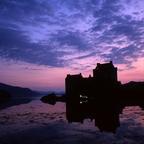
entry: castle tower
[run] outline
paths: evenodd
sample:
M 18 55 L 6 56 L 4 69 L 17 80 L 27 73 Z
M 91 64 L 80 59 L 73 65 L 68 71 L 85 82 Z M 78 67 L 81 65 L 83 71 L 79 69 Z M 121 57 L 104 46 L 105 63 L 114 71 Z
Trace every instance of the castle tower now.
M 114 66 L 111 60 L 109 63 L 105 63 L 103 64 L 97 63 L 97 65 L 95 69 L 93 69 L 93 77 L 98 80 L 104 82 L 109 82 L 113 83 L 117 82 L 117 68 L 115 67 Z

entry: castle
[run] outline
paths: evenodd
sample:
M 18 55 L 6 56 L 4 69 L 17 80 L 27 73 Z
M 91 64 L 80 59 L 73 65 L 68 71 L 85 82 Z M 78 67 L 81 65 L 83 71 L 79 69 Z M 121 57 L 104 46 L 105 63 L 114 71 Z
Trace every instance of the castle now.
M 103 64 L 97 63 L 96 67 L 93 71 L 93 76 L 90 76 L 86 78 L 81 75 L 83 74 L 72 75 L 68 74 L 65 80 L 66 94 L 66 115 L 68 122 L 83 122 L 83 120 L 88 118 L 92 120 L 94 119 L 95 121 L 95 126 L 97 126 L 101 131 L 116 132 L 116 128 L 120 125 L 119 116 L 125 106 L 140 106 L 143 110 L 144 108 L 144 82 L 131 82 L 124 84 L 122 84 L 118 81 L 117 76 L 117 69 L 113 64 L 111 60 L 109 63 L 105 63 Z
M 67 99 L 66 108 L 66 112 L 67 120 L 70 122 L 82 122 L 86 118 L 95 119 L 95 125 L 98 125 L 101 130 L 104 129 L 108 131 L 112 131 L 119 125 L 119 121 L 117 113 L 115 116 L 116 109 L 113 106 L 115 102 L 115 101 L 114 93 L 116 93 L 118 88 L 119 88 L 120 82 L 118 82 L 117 77 L 117 69 L 113 64 L 111 60 L 109 63 L 105 63 L 103 64 L 97 63 L 97 65 L 95 69 L 93 69 L 93 77 L 90 76 L 86 78 L 81 75 L 83 74 L 72 75 L 68 74 L 65 81 L 66 93 Z M 108 113 L 109 115 L 113 115 L 112 119 L 111 117 L 107 118 Z M 108 127 L 113 123 L 113 127 Z M 102 124 L 105 123 L 105 125 Z M 110 100 L 113 99 L 112 101 Z
M 115 67 L 114 66 L 111 60 L 109 63 L 105 63 L 103 64 L 97 63 L 97 65 L 95 69 L 93 69 L 93 77 L 89 76 L 88 78 L 84 78 L 81 73 L 76 75 L 72 75 L 68 74 L 66 78 L 66 92 L 70 91 L 68 90 L 72 91 L 71 90 L 70 88 L 69 90 L 69 85 L 73 85 L 77 84 L 75 85 L 82 83 L 89 83 L 89 85 L 92 81 L 97 83 L 98 82 L 111 83 L 115 83 L 119 82 L 117 80 L 117 68 Z
M 91 97 L 99 93 L 103 93 L 103 89 L 108 90 L 112 87 L 112 88 L 120 83 L 117 79 L 117 69 L 113 64 L 111 60 L 109 63 L 105 63 L 103 64 L 97 63 L 97 65 L 95 69 L 93 69 L 93 77 L 90 76 L 86 78 L 82 76 L 82 74 L 81 73 L 76 75 L 72 75 L 68 74 L 66 78 L 65 86 L 66 88 L 66 95 L 69 96 L 69 99 L 72 95 L 72 99 L 76 99 L 80 96 L 82 97 L 83 95 Z

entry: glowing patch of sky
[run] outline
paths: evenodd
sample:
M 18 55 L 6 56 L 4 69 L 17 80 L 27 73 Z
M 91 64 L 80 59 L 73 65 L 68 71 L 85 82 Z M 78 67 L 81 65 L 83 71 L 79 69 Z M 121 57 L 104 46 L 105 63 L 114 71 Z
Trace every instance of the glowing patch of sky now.
M 39 1 L 37 0 L 21 1 L 15 0 L 11 1 L 7 0 L 2 0 L 0 3 L 0 57 L 0 64 L 2 68 L 0 71 L 1 82 L 23 86 L 38 89 L 64 89 L 64 79 L 67 73 L 77 73 L 81 72 L 87 76 L 91 73 L 97 62 L 107 62 L 111 59 L 118 66 L 120 75 L 119 76 L 119 80 L 125 81 L 132 80 L 143 80 L 144 62 L 143 55 L 144 57 L 144 7 L 143 9 L 144 1 L 142 0 L 137 1 L 135 0 L 101 0 L 97 1 L 89 0 L 43 0 Z

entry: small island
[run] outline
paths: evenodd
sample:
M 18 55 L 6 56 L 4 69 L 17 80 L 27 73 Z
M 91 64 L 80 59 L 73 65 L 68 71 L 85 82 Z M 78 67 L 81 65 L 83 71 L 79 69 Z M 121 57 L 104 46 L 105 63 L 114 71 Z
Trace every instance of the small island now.
M 49 93 L 51 94 L 47 94 L 47 95 L 42 97 L 41 100 L 42 102 L 54 105 L 57 103 L 55 102 L 66 102 L 66 97 L 63 93 L 63 95 L 57 95 L 54 93 Z

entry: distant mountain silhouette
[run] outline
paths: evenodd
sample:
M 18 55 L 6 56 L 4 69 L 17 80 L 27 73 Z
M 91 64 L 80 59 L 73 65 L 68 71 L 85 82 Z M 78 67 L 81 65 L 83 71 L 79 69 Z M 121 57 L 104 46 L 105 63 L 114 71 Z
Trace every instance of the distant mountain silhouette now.
M 16 86 L 7 85 L 7 84 L 0 83 L 0 110 L 11 106 L 27 103 L 34 99 L 35 96 L 40 96 L 41 94 L 37 92 L 33 91 L 28 88 L 24 88 Z
M 20 96 L 18 97 L 27 96 L 36 96 L 41 94 L 39 93 L 34 91 L 28 88 L 24 88 L 16 86 L 7 85 L 7 84 L 0 83 L 0 90 L 4 90 L 8 92 L 12 97 L 15 97 Z
M 144 82 L 139 82 L 131 81 L 125 84 L 122 84 L 126 87 L 137 88 L 144 88 Z

